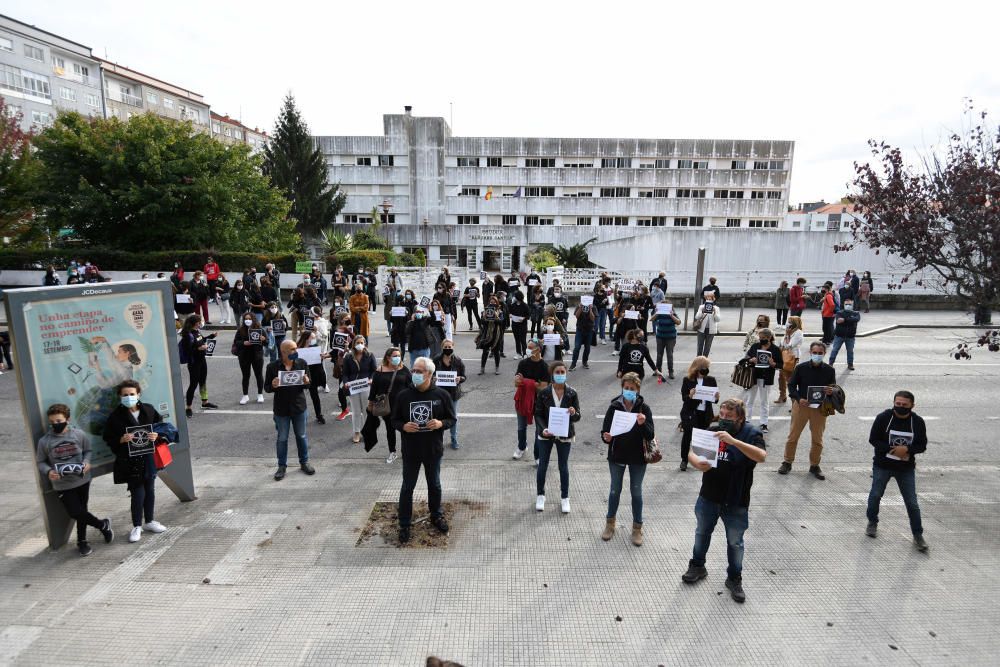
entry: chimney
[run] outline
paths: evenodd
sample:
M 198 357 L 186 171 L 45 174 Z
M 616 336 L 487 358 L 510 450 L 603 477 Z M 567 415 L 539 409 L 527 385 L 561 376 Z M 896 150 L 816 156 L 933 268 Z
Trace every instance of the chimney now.
M 405 105 L 404 108 L 405 115 L 409 116 L 413 115 L 411 114 L 412 110 L 412 106 L 408 105 Z

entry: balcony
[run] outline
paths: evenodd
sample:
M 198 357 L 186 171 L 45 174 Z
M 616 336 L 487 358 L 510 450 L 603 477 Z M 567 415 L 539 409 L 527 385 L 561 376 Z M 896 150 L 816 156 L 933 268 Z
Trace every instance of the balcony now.
M 136 96 L 130 95 L 125 93 L 121 93 L 120 97 L 120 101 L 125 104 L 134 107 L 139 108 L 143 108 L 143 102 L 141 98 Z

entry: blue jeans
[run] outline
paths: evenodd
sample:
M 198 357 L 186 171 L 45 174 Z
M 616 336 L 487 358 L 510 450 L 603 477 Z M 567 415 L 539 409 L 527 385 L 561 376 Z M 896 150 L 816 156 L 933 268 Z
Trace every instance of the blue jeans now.
M 726 533 L 728 566 L 727 573 L 729 578 L 737 578 L 741 576 L 744 551 L 744 534 L 748 527 L 748 508 L 711 502 L 699 496 L 695 505 L 697 523 L 693 554 L 690 565 L 703 567 L 711 541 L 712 534 L 719 518 L 722 518 Z
M 589 360 L 589 356 L 591 348 L 591 343 L 592 331 L 583 331 L 578 327 L 575 333 L 573 354 L 571 366 L 576 366 L 581 347 L 584 349 L 583 356 L 583 363 L 587 364 Z
M 627 464 L 629 473 L 633 523 L 642 524 L 642 509 L 643 505 L 642 494 L 642 484 L 646 468 L 646 463 L 640 464 Z M 609 494 L 607 518 L 611 519 L 616 517 L 620 496 L 622 490 L 626 465 L 609 462 L 611 481 L 611 486 Z
M 600 308 L 597 312 L 597 316 L 596 331 L 601 340 L 605 340 L 605 330 L 608 317 L 608 312 L 607 308 Z
M 571 443 L 555 440 L 547 440 L 541 437 L 537 442 L 539 462 L 536 475 L 537 495 L 545 495 L 545 481 L 553 443 L 557 450 L 558 464 L 560 479 L 561 498 L 565 499 L 569 497 L 569 476 L 568 459 L 570 452 Z
M 456 416 L 455 420 L 450 428 L 451 447 L 457 448 L 458 444 L 457 438 L 458 428 L 458 417 L 459 400 L 453 400 L 453 409 Z
M 915 484 L 915 468 L 896 470 L 886 469 L 873 465 L 872 478 L 872 486 L 868 500 L 867 515 L 869 522 L 878 523 L 880 501 L 891 478 L 895 477 L 908 514 L 911 530 L 914 536 L 922 535 L 922 525 Z
M 278 466 L 283 467 L 287 466 L 288 441 L 290 427 L 294 432 L 296 442 L 299 465 L 307 463 L 309 457 L 306 430 L 308 411 L 305 410 L 299 414 L 290 416 L 281 416 L 275 415 L 273 419 L 277 430 L 277 442 L 276 442 Z
M 268 346 L 267 351 L 270 362 L 274 362 L 278 359 L 281 345 L 285 338 L 284 333 L 280 336 L 276 337 L 269 330 L 268 335 Z
M 398 516 L 400 528 L 411 526 L 413 493 L 418 479 L 421 466 L 424 468 L 428 491 L 428 504 L 433 518 L 443 517 L 441 506 L 442 489 L 440 479 L 441 456 L 427 454 L 426 457 L 418 455 L 409 455 L 404 448 L 402 460 L 403 465 L 402 482 L 398 506 Z
M 517 414 L 517 421 L 518 449 L 521 451 L 526 451 L 527 417 Z M 539 458 L 539 433 L 537 419 L 534 423 L 535 429 L 533 451 L 535 461 Z
M 847 354 L 847 361 L 849 366 L 853 366 L 855 338 L 854 337 L 844 338 L 838 336 L 834 338 L 829 359 L 830 366 L 834 364 L 837 356 L 842 346 L 846 346 Z
M 411 370 L 415 362 L 416 358 L 423 356 L 424 357 L 430 357 L 430 348 L 412 349 L 412 347 L 409 351 L 410 361 Z

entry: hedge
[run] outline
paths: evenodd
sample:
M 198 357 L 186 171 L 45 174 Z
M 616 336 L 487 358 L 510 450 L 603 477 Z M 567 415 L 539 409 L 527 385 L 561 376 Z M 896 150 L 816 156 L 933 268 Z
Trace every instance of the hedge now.
M 89 261 L 95 264 L 103 271 L 171 271 L 175 262 L 179 262 L 187 272 L 202 268 L 210 254 L 225 272 L 240 272 L 253 265 L 261 272 L 266 263 L 273 262 L 282 273 L 295 273 L 295 260 L 304 261 L 310 259 L 303 255 L 286 254 L 272 255 L 230 251 L 196 250 L 170 251 L 136 253 L 119 250 L 92 247 L 88 248 L 56 248 L 41 250 L 0 250 L 0 269 L 13 270 L 38 270 L 53 265 L 59 270 L 65 270 L 71 260 Z

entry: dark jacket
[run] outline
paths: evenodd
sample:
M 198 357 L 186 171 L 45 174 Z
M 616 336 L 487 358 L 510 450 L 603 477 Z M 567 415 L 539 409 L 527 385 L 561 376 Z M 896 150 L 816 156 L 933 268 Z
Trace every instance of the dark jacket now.
M 772 341 L 769 347 L 765 350 L 759 342 L 751 345 L 746 354 L 746 358 L 750 359 L 756 364 L 757 351 L 765 351 L 770 352 L 775 365 L 767 368 L 757 368 L 755 364 L 752 370 L 752 376 L 755 383 L 759 379 L 764 379 L 765 385 L 769 386 L 774 384 L 775 376 L 775 372 L 781 369 L 783 364 L 783 360 L 780 348 Z
M 714 419 L 714 403 L 689 398 L 691 390 L 697 387 L 697 379 L 693 380 L 685 376 L 682 381 L 681 394 L 683 403 L 680 414 L 680 419 L 685 427 L 690 425 L 700 428 L 706 428 Z M 703 378 L 703 386 L 717 387 L 717 380 L 709 374 Z M 705 410 L 698 410 L 698 406 L 705 402 Z
M 378 363 L 374 356 L 367 349 L 363 352 L 360 364 L 356 358 L 353 350 L 348 350 L 342 362 L 342 375 L 341 379 L 344 383 L 353 381 L 364 378 L 371 379 L 377 369 Z
M 924 420 L 913 412 L 906 418 L 901 418 L 895 415 L 893 409 L 888 409 L 876 416 L 870 432 L 869 441 L 874 448 L 873 463 L 878 467 L 893 470 L 904 470 L 914 468 L 916 462 L 915 455 L 926 451 L 927 441 L 926 430 Z M 886 456 L 893 445 L 893 440 L 898 444 L 908 445 L 909 459 L 905 461 L 890 459 Z M 890 436 L 890 431 L 896 431 L 900 433 Z M 911 437 L 899 434 L 911 434 Z
M 628 372 L 634 372 L 638 374 L 640 378 L 644 377 L 645 362 L 655 371 L 656 367 L 650 355 L 648 347 L 644 344 L 626 343 L 621 349 L 618 365 L 618 372 L 624 374 Z
M 129 456 L 128 445 L 120 442 L 121 437 L 126 433 L 128 428 L 140 425 L 153 425 L 163 421 L 160 415 L 150 404 L 138 403 L 139 413 L 137 417 L 133 418 L 128 408 L 120 405 L 111 412 L 105 425 L 103 433 L 104 441 L 115 455 L 113 478 L 115 484 L 141 484 L 143 480 L 155 478 L 156 472 L 152 454 L 133 457 Z
M 579 421 L 581 417 L 580 407 L 577 392 L 566 384 L 563 399 L 559 406 L 556 406 L 554 392 L 551 385 L 536 393 L 534 412 L 539 438 L 543 440 L 548 440 L 541 434 L 547 427 L 550 407 L 575 408 L 575 414 L 571 415 L 567 438 L 552 438 L 556 440 L 572 440 L 575 436 L 575 423 Z
M 234 343 L 237 349 L 237 356 L 241 358 L 245 358 L 253 360 L 259 359 L 263 359 L 263 348 L 266 343 L 266 331 L 261 327 L 257 327 L 255 322 L 254 326 L 249 328 L 242 324 L 237 330 L 234 336 Z M 260 332 L 262 336 L 262 343 L 248 346 L 243 344 L 249 340 L 249 334 L 250 330 L 255 330 Z
M 404 366 L 395 371 L 395 378 L 393 381 L 393 371 L 376 371 L 372 377 L 372 383 L 370 393 L 371 400 L 382 395 L 388 394 L 391 406 L 402 390 L 412 386 L 412 378 L 410 370 Z
M 652 413 L 640 394 L 632 408 L 632 412 L 641 412 L 645 417 L 645 423 L 641 426 L 636 423 L 629 432 L 612 437 L 612 441 L 608 445 L 608 451 L 607 458 L 609 462 L 623 464 L 645 464 L 644 440 L 650 440 L 655 436 Z M 615 411 L 626 411 L 623 397 L 619 395 L 613 399 L 607 411 L 603 421 L 601 432 L 609 434 Z
M 419 319 L 413 319 L 406 323 L 405 328 L 405 338 L 407 346 L 410 350 L 430 348 L 432 342 L 430 329 L 431 323 L 429 315 L 425 315 Z
M 269 363 L 266 369 L 264 386 L 265 392 L 275 394 L 273 402 L 273 415 L 287 417 L 303 413 L 307 408 L 304 392 L 307 386 L 303 385 L 280 387 L 276 388 L 272 386 L 273 380 L 277 378 L 279 370 L 286 370 L 283 360 L 279 357 L 276 361 Z M 308 371 L 308 366 L 302 359 L 296 359 L 292 364 L 292 370 Z
M 460 400 L 462 393 L 461 385 L 463 381 L 462 378 L 466 377 L 465 366 L 464 361 L 457 355 L 453 353 L 451 357 L 451 365 L 446 368 L 443 362 L 443 355 L 439 355 L 432 360 L 435 366 L 438 371 L 444 370 L 457 372 L 458 384 L 454 387 L 439 387 L 448 393 L 455 401 Z
M 815 367 L 810 360 L 796 366 L 788 382 L 788 394 L 791 399 L 796 401 L 807 397 L 808 386 L 831 386 L 836 384 L 836 370 L 831 366 L 824 362 Z
M 234 287 L 230 293 L 230 306 L 233 311 L 241 315 L 249 309 L 249 295 L 246 289 L 237 289 Z
M 699 495 L 710 502 L 741 507 L 749 507 L 750 493 L 753 480 L 753 471 L 757 463 L 736 447 L 721 443 L 718 458 L 718 466 L 703 473 Z M 732 437 L 765 450 L 766 446 L 762 433 L 749 422 L 745 422 L 740 431 Z
M 392 427 L 401 432 L 402 448 L 403 460 L 412 457 L 422 460 L 443 456 L 443 435 L 452 425 L 456 419 L 452 400 L 446 391 L 432 384 L 426 391 L 422 392 L 415 388 L 408 388 L 401 392 L 393 406 L 391 418 Z M 442 429 L 409 433 L 403 430 L 404 425 L 411 421 L 415 421 L 421 413 L 429 419 L 439 419 L 442 423 Z M 429 407 L 428 413 L 423 411 Z
M 861 313 L 854 310 L 848 311 L 841 309 L 836 314 L 834 333 L 835 337 L 846 338 L 852 338 L 856 337 L 857 331 L 857 327 L 861 317 Z M 838 322 L 842 318 L 844 322 Z

